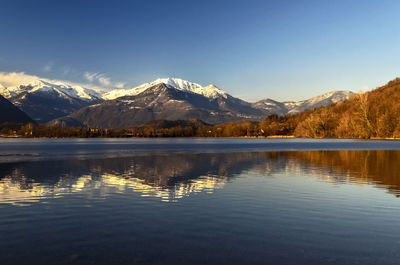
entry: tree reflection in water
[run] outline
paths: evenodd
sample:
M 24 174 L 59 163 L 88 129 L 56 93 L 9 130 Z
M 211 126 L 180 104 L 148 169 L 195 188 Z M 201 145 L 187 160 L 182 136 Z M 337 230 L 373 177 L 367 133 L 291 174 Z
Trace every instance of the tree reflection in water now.
M 194 193 L 203 192 L 212 193 L 216 190 L 223 188 L 226 182 L 246 171 L 253 171 L 262 176 L 267 176 L 283 172 L 290 173 L 304 173 L 317 176 L 324 180 L 340 184 L 349 182 L 386 188 L 398 197 L 400 193 L 400 178 L 398 174 L 400 170 L 400 151 L 296 151 L 298 152 L 230 153 L 193 153 L 171 154 L 146 154 L 132 157 L 55 161 L 8 163 L 0 164 L 1 177 L 0 182 L 0 203 L 19 205 L 26 205 L 48 198 L 55 198 L 74 193 L 91 193 L 100 190 L 104 198 L 113 193 L 122 193 L 129 189 L 139 192 L 142 196 L 155 197 L 167 202 L 175 202 L 184 197 Z

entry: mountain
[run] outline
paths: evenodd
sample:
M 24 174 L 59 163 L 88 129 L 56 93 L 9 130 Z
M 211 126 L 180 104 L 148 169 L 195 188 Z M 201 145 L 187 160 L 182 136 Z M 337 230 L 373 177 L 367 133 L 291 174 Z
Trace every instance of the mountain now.
M 141 85 L 137 87 L 130 89 L 116 89 L 111 91 L 104 94 L 102 98 L 106 100 L 110 100 L 125 96 L 132 96 L 137 95 L 149 88 L 161 84 L 165 84 L 175 88 L 175 89 L 186 92 L 189 92 L 205 96 L 205 97 L 213 99 L 221 97 L 227 98 L 228 94 L 215 86 L 211 84 L 205 87 L 202 86 L 196 83 L 191 82 L 177 78 L 160 78 L 156 80 L 148 83 L 146 83 Z
M 284 102 L 285 105 L 288 109 L 288 113 L 290 114 L 294 114 L 302 112 L 306 110 L 309 110 L 317 108 L 324 106 L 327 106 L 337 102 L 346 100 L 350 98 L 355 93 L 348 91 L 334 91 L 318 96 L 314 97 L 310 99 L 297 102 Z
M 253 108 L 261 110 L 267 115 L 272 113 L 280 115 L 295 114 L 307 110 L 317 108 L 321 106 L 325 106 L 336 102 L 348 99 L 353 93 L 349 91 L 335 91 L 314 97 L 313 98 L 296 102 L 294 101 L 280 102 L 267 98 L 252 104 Z M 178 90 L 185 92 L 189 92 L 201 95 L 211 99 L 215 99 L 222 98 L 226 99 L 230 98 L 234 98 L 222 90 L 211 84 L 204 87 L 198 84 L 177 78 L 160 78 L 151 82 L 143 84 L 137 87 L 130 89 L 115 89 L 103 94 L 102 98 L 105 100 L 110 100 L 125 96 L 132 96 L 137 95 L 149 88 L 161 84 L 166 84 Z
M 253 107 L 260 110 L 264 111 L 266 113 L 272 114 L 283 115 L 287 114 L 289 110 L 285 104 L 285 103 L 280 102 L 267 98 L 265 99 L 264 99 L 252 104 Z
M 280 115 L 291 114 L 296 114 L 308 110 L 314 109 L 322 106 L 326 106 L 336 102 L 343 101 L 350 98 L 354 93 L 347 91 L 335 91 L 314 97 L 310 99 L 305 100 L 296 102 L 294 101 L 281 102 L 275 101 L 271 99 L 264 99 L 257 102 L 253 104 L 253 107 L 264 110 L 268 112 L 273 113 Z
M 32 82 L 13 87 L 8 87 L 0 86 L 0 94 L 6 98 L 19 108 L 25 112 L 39 123 L 45 123 L 56 118 L 65 116 L 84 107 L 102 102 L 101 95 L 93 90 L 60 82 L 53 82 L 42 80 L 36 80 Z
M 5 98 L 2 96 L 0 96 L 0 123 L 6 123 L 4 122 L 15 123 L 34 123 L 34 121 L 26 114 L 15 106 Z
M 52 81 L 45 79 L 39 79 L 13 87 L 4 87 L 0 85 L 0 94 L 5 97 L 39 123 L 50 123 L 72 126 L 83 126 L 107 128 L 134 126 L 142 124 L 155 119 L 174 120 L 186 120 L 194 118 L 200 119 L 207 123 L 212 124 L 250 120 L 260 121 L 270 114 L 274 113 L 279 115 L 294 114 L 305 110 L 327 105 L 348 98 L 352 92 L 344 91 L 338 91 L 329 93 L 307 100 L 296 102 L 279 102 L 268 98 L 254 103 L 250 103 L 234 97 L 213 85 L 205 86 L 177 78 L 161 78 L 130 89 L 116 89 L 102 94 L 93 90 L 59 81 Z
M 68 126 L 72 123 L 77 124 L 82 124 L 89 127 L 110 128 L 126 127 L 139 125 L 154 120 L 162 119 L 167 120 L 185 120 L 196 118 L 210 124 L 214 124 L 244 120 L 262 120 L 265 116 L 265 112 L 255 108 L 249 103 L 224 93 L 215 98 L 210 98 L 200 94 L 185 90 L 181 90 L 164 83 L 160 83 L 153 86 L 134 96 L 125 96 L 87 107 L 77 111 L 66 117 L 57 119 L 51 122 L 51 124 Z
M 215 124 L 248 120 L 261 121 L 268 115 L 274 113 L 280 115 L 299 112 L 305 109 L 311 109 L 347 98 L 352 92 L 342 91 L 329 93 L 311 99 L 298 102 L 279 102 L 269 99 L 265 99 L 255 103 L 250 103 L 234 97 L 212 85 L 203 87 L 198 84 L 175 78 L 164 78 L 129 89 L 119 89 L 103 94 L 104 102 L 83 108 L 65 117 L 61 117 L 51 121 L 51 124 L 66 126 L 82 126 L 104 128 L 113 128 L 135 126 L 154 120 L 178 120 L 199 119 L 209 124 Z

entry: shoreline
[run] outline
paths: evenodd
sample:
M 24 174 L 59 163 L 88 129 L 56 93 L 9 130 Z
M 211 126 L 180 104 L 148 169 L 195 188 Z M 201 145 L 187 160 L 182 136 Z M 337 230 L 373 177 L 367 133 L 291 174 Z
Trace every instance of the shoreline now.
M 10 136 L 0 135 L 0 139 L 175 139 L 179 138 L 184 139 L 188 138 L 209 139 L 219 139 L 217 138 L 233 139 L 237 138 L 238 139 L 246 138 L 263 139 L 340 139 L 357 140 L 372 141 L 376 140 L 389 141 L 400 141 L 400 138 L 395 138 L 391 137 L 387 138 L 372 137 L 368 139 L 358 138 L 321 138 L 317 137 L 313 138 L 297 137 L 293 135 L 282 135 L 260 136 L 238 136 L 216 137 L 212 137 L 190 136 L 183 136 L 149 137 L 137 137 L 133 136 L 119 137 L 106 137 L 102 136 L 96 137 L 36 137 L 14 136 Z

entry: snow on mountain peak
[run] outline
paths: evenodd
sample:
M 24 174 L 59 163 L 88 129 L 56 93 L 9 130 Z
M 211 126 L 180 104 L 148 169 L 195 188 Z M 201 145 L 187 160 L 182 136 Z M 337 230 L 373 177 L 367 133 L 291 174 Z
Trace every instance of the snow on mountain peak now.
M 37 79 L 25 84 L 21 84 L 17 86 L 9 87 L 5 88 L 0 86 L 0 94 L 7 98 L 13 97 L 25 92 L 30 93 L 42 92 L 53 93 L 57 93 L 63 97 L 70 97 L 88 101 L 92 100 L 96 100 L 102 97 L 98 92 L 91 89 L 85 88 L 81 86 L 68 84 L 64 82 L 58 81 L 52 81 L 41 79 Z
M 108 92 L 103 95 L 103 99 L 109 100 L 124 96 L 131 96 L 136 95 L 140 93 L 153 86 L 164 83 L 165 84 L 173 87 L 178 90 L 189 92 L 202 95 L 209 98 L 213 98 L 222 97 L 226 98 L 227 94 L 223 91 L 213 85 L 209 85 L 204 87 L 199 84 L 187 81 L 182 79 L 176 78 L 160 78 L 151 82 L 143 84 L 137 87 L 130 89 L 116 89 Z
M 292 101 L 280 102 L 267 98 L 266 98 L 255 103 L 252 105 L 257 108 L 269 111 L 270 113 L 274 113 L 280 115 L 291 114 L 295 114 L 303 111 L 329 105 L 336 102 L 343 101 L 349 98 L 354 92 L 348 91 L 332 91 L 306 100 L 298 101 Z
M 354 93 L 350 91 L 332 91 L 306 100 L 295 102 L 284 102 L 285 106 L 289 108 L 290 109 L 289 113 L 291 114 L 295 114 L 303 111 L 306 110 L 328 105 L 332 103 L 334 103 L 348 99 Z
M 342 101 L 349 98 L 353 93 L 349 91 L 332 91 L 309 99 L 301 101 L 300 102 L 304 104 L 305 103 L 309 105 L 311 105 L 316 104 L 325 100 L 328 100 L 332 102 L 333 103 L 340 101 Z

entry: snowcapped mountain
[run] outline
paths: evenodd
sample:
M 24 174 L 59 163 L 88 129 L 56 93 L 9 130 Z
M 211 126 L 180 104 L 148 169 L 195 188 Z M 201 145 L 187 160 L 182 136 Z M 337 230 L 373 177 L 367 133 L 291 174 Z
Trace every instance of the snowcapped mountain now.
M 198 94 L 210 99 L 223 99 L 234 98 L 222 90 L 213 85 L 212 84 L 204 87 L 199 84 L 177 78 L 160 78 L 151 82 L 143 84 L 137 87 L 130 89 L 115 89 L 103 94 L 102 98 L 105 100 L 112 100 L 120 97 L 137 95 L 156 85 L 163 84 L 170 86 L 180 91 Z M 252 106 L 256 109 L 262 110 L 268 113 L 274 113 L 280 115 L 291 114 L 295 114 L 306 110 L 328 105 L 343 100 L 348 99 L 353 93 L 349 91 L 334 91 L 305 100 L 296 102 L 294 101 L 280 102 L 267 98 L 252 104 Z
M 210 84 L 210 85 L 204 87 L 196 83 L 191 82 L 177 78 L 160 78 L 148 83 L 143 84 L 137 87 L 130 89 L 116 89 L 108 92 L 104 94 L 102 98 L 105 100 L 110 100 L 125 96 L 132 96 L 137 95 L 142 92 L 151 87 L 161 84 L 165 84 L 170 86 L 176 89 L 181 91 L 193 93 L 201 95 L 211 99 L 219 98 L 217 97 L 227 98 L 228 94 L 218 88 L 214 85 Z
M 38 79 L 26 84 L 22 84 L 18 86 L 10 87 L 5 87 L 0 84 L 0 94 L 9 99 L 17 96 L 23 93 L 35 93 L 40 92 L 53 93 L 57 94 L 62 97 L 70 97 L 83 100 L 89 101 L 93 100 L 97 100 L 101 98 L 101 94 L 93 90 L 79 86 L 75 86 L 60 82 L 52 83 L 48 81 Z
M 119 97 L 113 100 L 107 100 L 102 103 L 86 107 L 75 112 L 67 116 L 53 120 L 50 124 L 68 126 L 74 126 L 78 125 L 90 127 L 105 128 L 120 128 L 138 125 L 151 121 L 163 119 L 168 120 L 186 120 L 196 118 L 210 124 L 214 124 L 245 120 L 261 120 L 265 117 L 265 113 L 261 110 L 253 108 L 250 103 L 241 100 L 228 95 L 226 97 L 210 98 L 200 94 L 187 90 L 178 89 L 162 82 L 151 87 L 136 95 Z
M 343 101 L 347 99 L 352 95 L 355 93 L 348 91 L 334 91 L 332 92 L 326 93 L 306 100 L 295 102 L 284 102 L 285 105 L 288 109 L 288 113 L 290 114 L 294 114 L 302 112 L 302 111 L 317 108 L 322 106 L 326 106 L 336 102 Z
M 102 103 L 101 94 L 93 90 L 79 86 L 57 81 L 53 82 L 39 79 L 26 84 L 22 84 L 17 86 L 9 87 L 0 86 L 0 94 L 6 98 L 19 108 L 25 112 L 36 121 L 40 123 L 47 122 L 55 118 L 65 116 L 83 107 L 101 102 Z
M 120 97 L 113 100 L 107 100 L 102 103 L 87 107 L 79 110 L 67 116 L 53 120 L 51 124 L 67 126 L 74 126 L 78 125 L 90 127 L 105 128 L 120 128 L 138 125 L 151 121 L 164 119 L 167 120 L 186 120 L 196 118 L 208 123 L 213 124 L 244 120 L 259 120 L 265 118 L 264 111 L 253 108 L 250 103 L 244 101 L 230 96 L 213 99 L 204 96 L 190 91 L 183 91 L 162 82 L 147 89 L 137 95 Z
M 279 102 L 268 98 L 254 103 L 250 103 L 234 97 L 213 85 L 203 86 L 199 84 L 177 78 L 161 78 L 130 89 L 115 89 L 105 93 L 100 93 L 94 90 L 60 81 L 52 81 L 39 78 L 28 83 L 15 86 L 6 87 L 0 84 L 0 94 L 39 123 L 46 123 L 52 120 L 63 117 L 62 124 L 68 124 L 107 128 L 132 126 L 158 119 L 189 119 L 196 118 L 212 124 L 245 120 L 263 120 L 268 114 L 276 114 L 280 115 L 293 114 L 306 110 L 326 105 L 349 98 L 352 93 L 348 91 L 336 91 L 298 102 Z
M 104 128 L 119 128 L 140 125 L 153 120 L 178 120 L 199 119 L 209 124 L 215 124 L 247 120 L 260 121 L 270 114 L 283 115 L 330 104 L 348 98 L 351 92 L 343 91 L 328 93 L 311 99 L 298 102 L 278 102 L 270 99 L 266 99 L 255 103 L 250 103 L 231 96 L 219 89 L 211 86 L 203 87 L 197 84 L 179 79 L 158 79 L 153 82 L 145 84 L 130 90 L 118 90 L 118 94 L 114 89 L 114 94 L 108 94 L 108 98 L 117 97 L 114 99 L 105 101 L 101 103 L 83 108 L 67 116 L 53 120 L 51 124 L 67 126 L 82 126 Z
M 327 93 L 309 99 L 295 102 L 295 101 L 280 102 L 267 98 L 259 101 L 255 103 L 253 103 L 253 107 L 264 110 L 270 113 L 279 114 L 277 115 L 294 114 L 299 113 L 303 111 L 329 105 L 336 102 L 343 101 L 349 98 L 349 97 L 355 93 L 348 91 L 335 91 Z
M 264 99 L 252 104 L 252 105 L 254 108 L 262 110 L 271 114 L 273 114 L 284 115 L 288 113 L 288 110 L 284 103 L 280 102 L 267 98 L 265 99 Z

